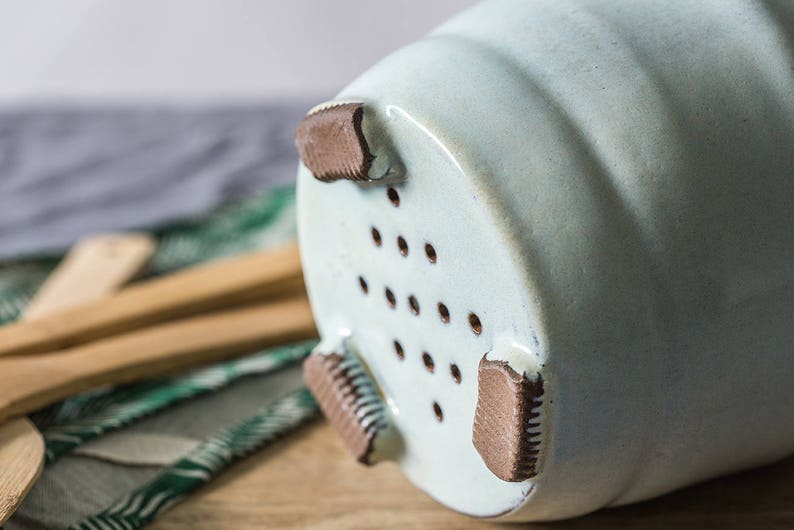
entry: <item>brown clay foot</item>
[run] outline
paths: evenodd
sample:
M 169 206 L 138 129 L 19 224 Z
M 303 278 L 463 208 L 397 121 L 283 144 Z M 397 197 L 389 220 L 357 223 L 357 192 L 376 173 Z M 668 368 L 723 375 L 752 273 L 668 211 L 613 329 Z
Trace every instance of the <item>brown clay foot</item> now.
M 365 183 L 393 181 L 401 179 L 404 173 L 402 165 L 389 147 L 387 136 L 380 131 L 374 118 L 368 118 L 372 111 L 367 111 L 363 103 L 355 102 L 334 102 L 318 107 L 309 112 L 297 128 L 295 142 L 303 163 L 319 181 L 330 182 L 343 179 Z
M 346 448 L 359 462 L 370 465 L 382 460 L 391 458 L 398 447 L 398 437 L 390 422 L 388 408 L 379 394 L 376 386 L 364 365 L 359 361 L 356 355 L 340 348 L 339 352 L 327 353 L 312 353 L 303 364 L 304 379 L 326 417 L 339 434 Z
M 478 372 L 478 398 L 473 429 L 473 443 L 489 470 L 500 479 L 509 482 L 521 482 L 535 476 L 538 471 L 538 457 L 540 452 L 541 434 L 540 408 L 542 404 L 543 380 L 540 374 L 519 373 L 511 367 L 507 361 L 488 360 L 486 354 L 480 362 Z

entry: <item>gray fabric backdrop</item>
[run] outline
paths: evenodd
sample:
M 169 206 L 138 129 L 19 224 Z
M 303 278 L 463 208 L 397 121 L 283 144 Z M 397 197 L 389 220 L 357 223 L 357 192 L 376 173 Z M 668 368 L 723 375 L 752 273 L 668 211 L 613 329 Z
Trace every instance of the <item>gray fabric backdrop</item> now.
M 217 108 L 188 108 L 168 107 L 140 108 L 0 110 L 0 259 L 26 254 L 59 251 L 85 233 L 145 227 L 200 214 L 226 201 L 245 196 L 256 190 L 294 181 L 298 157 L 293 146 L 293 132 L 300 118 L 315 101 L 286 105 L 254 105 Z

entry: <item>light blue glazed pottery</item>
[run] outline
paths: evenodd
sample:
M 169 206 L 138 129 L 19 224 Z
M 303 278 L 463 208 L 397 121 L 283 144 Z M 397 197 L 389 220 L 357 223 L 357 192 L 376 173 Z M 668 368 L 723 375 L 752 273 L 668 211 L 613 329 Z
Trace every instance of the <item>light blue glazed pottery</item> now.
M 358 101 L 363 109 L 362 134 L 375 161 L 360 181 L 320 182 L 304 164 L 298 174 L 300 241 L 308 291 L 323 340 L 314 355 L 340 354 L 358 363 L 379 402 L 355 411 L 362 418 L 378 417 L 368 461 L 395 460 L 418 487 L 449 507 L 472 516 L 516 520 L 551 520 L 645 499 L 706 479 L 783 458 L 794 451 L 794 4 L 783 0 L 492 0 L 468 10 L 418 42 L 387 57 L 341 92 L 329 105 Z M 476 413 L 505 415 L 478 418 L 490 426 L 483 439 L 510 445 L 510 413 L 479 395 L 484 363 L 520 377 L 532 400 L 522 444 L 531 444 L 532 467 L 512 475 L 496 471 L 502 463 L 472 434 Z

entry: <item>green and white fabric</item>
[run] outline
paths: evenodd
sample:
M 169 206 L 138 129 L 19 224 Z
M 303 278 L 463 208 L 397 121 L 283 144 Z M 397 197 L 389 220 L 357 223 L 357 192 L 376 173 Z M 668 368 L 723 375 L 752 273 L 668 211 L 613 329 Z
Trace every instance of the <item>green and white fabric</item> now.
M 305 358 L 317 342 L 309 341 L 296 344 L 272 348 L 255 355 L 205 368 L 186 375 L 170 377 L 156 382 L 139 384 L 104 396 L 100 401 L 103 405 L 90 413 L 79 416 L 70 421 L 59 423 L 42 431 L 46 444 L 47 466 L 71 450 L 94 438 L 122 428 L 146 416 L 193 397 L 217 390 L 243 377 L 257 374 L 264 375 Z
M 100 530 L 115 529 L 131 530 L 139 528 L 152 520 L 159 514 L 183 499 L 187 494 L 207 482 L 219 471 L 256 449 L 265 446 L 317 414 L 317 409 L 314 401 L 307 389 L 300 389 L 280 399 L 257 414 L 231 429 L 224 430 L 206 441 L 195 450 L 168 468 L 151 481 L 120 499 L 107 509 L 69 528 L 76 530 Z

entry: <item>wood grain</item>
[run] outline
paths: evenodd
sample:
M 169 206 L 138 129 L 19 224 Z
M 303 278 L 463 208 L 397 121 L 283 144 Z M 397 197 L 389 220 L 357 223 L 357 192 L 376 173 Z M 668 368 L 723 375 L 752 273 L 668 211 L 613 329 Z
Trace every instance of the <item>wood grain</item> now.
M 89 237 L 77 242 L 39 289 L 34 298 L 25 310 L 23 321 L 31 321 L 70 307 L 106 296 L 131 280 L 141 271 L 151 257 L 157 244 L 152 236 L 140 233 L 98 235 Z
M 170 275 L 137 284 L 110 296 L 28 322 L 21 322 L 4 326 L 0 330 L 0 355 L 17 355 L 43 353 L 76 346 L 97 339 L 159 323 L 258 300 L 269 299 L 303 293 L 304 289 L 297 246 L 292 244 L 279 249 L 257 252 L 187 269 Z
M 0 525 L 12 515 L 27 494 L 43 468 L 44 456 L 44 442 L 38 430 L 26 417 L 3 424 L 0 430 Z
M 319 421 L 273 446 L 245 460 L 165 514 L 147 528 L 154 530 L 205 530 L 221 528 L 240 530 L 300 529 L 321 530 L 379 530 L 415 529 L 444 530 L 493 529 L 602 530 L 613 529 L 662 530 L 719 529 L 723 530 L 794 529 L 794 457 L 767 467 L 738 474 L 688 488 L 651 501 L 625 507 L 604 510 L 573 520 L 542 524 L 495 524 L 473 519 L 451 512 L 411 485 L 394 464 L 385 463 L 369 468 L 356 463 L 346 452 L 335 435 L 324 421 Z
M 292 298 L 184 319 L 97 341 L 54 354 L 0 357 L 0 421 L 28 413 L 65 398 L 99 386 L 123 384 L 221 360 L 269 346 L 314 337 L 316 332 L 310 307 L 305 295 Z

